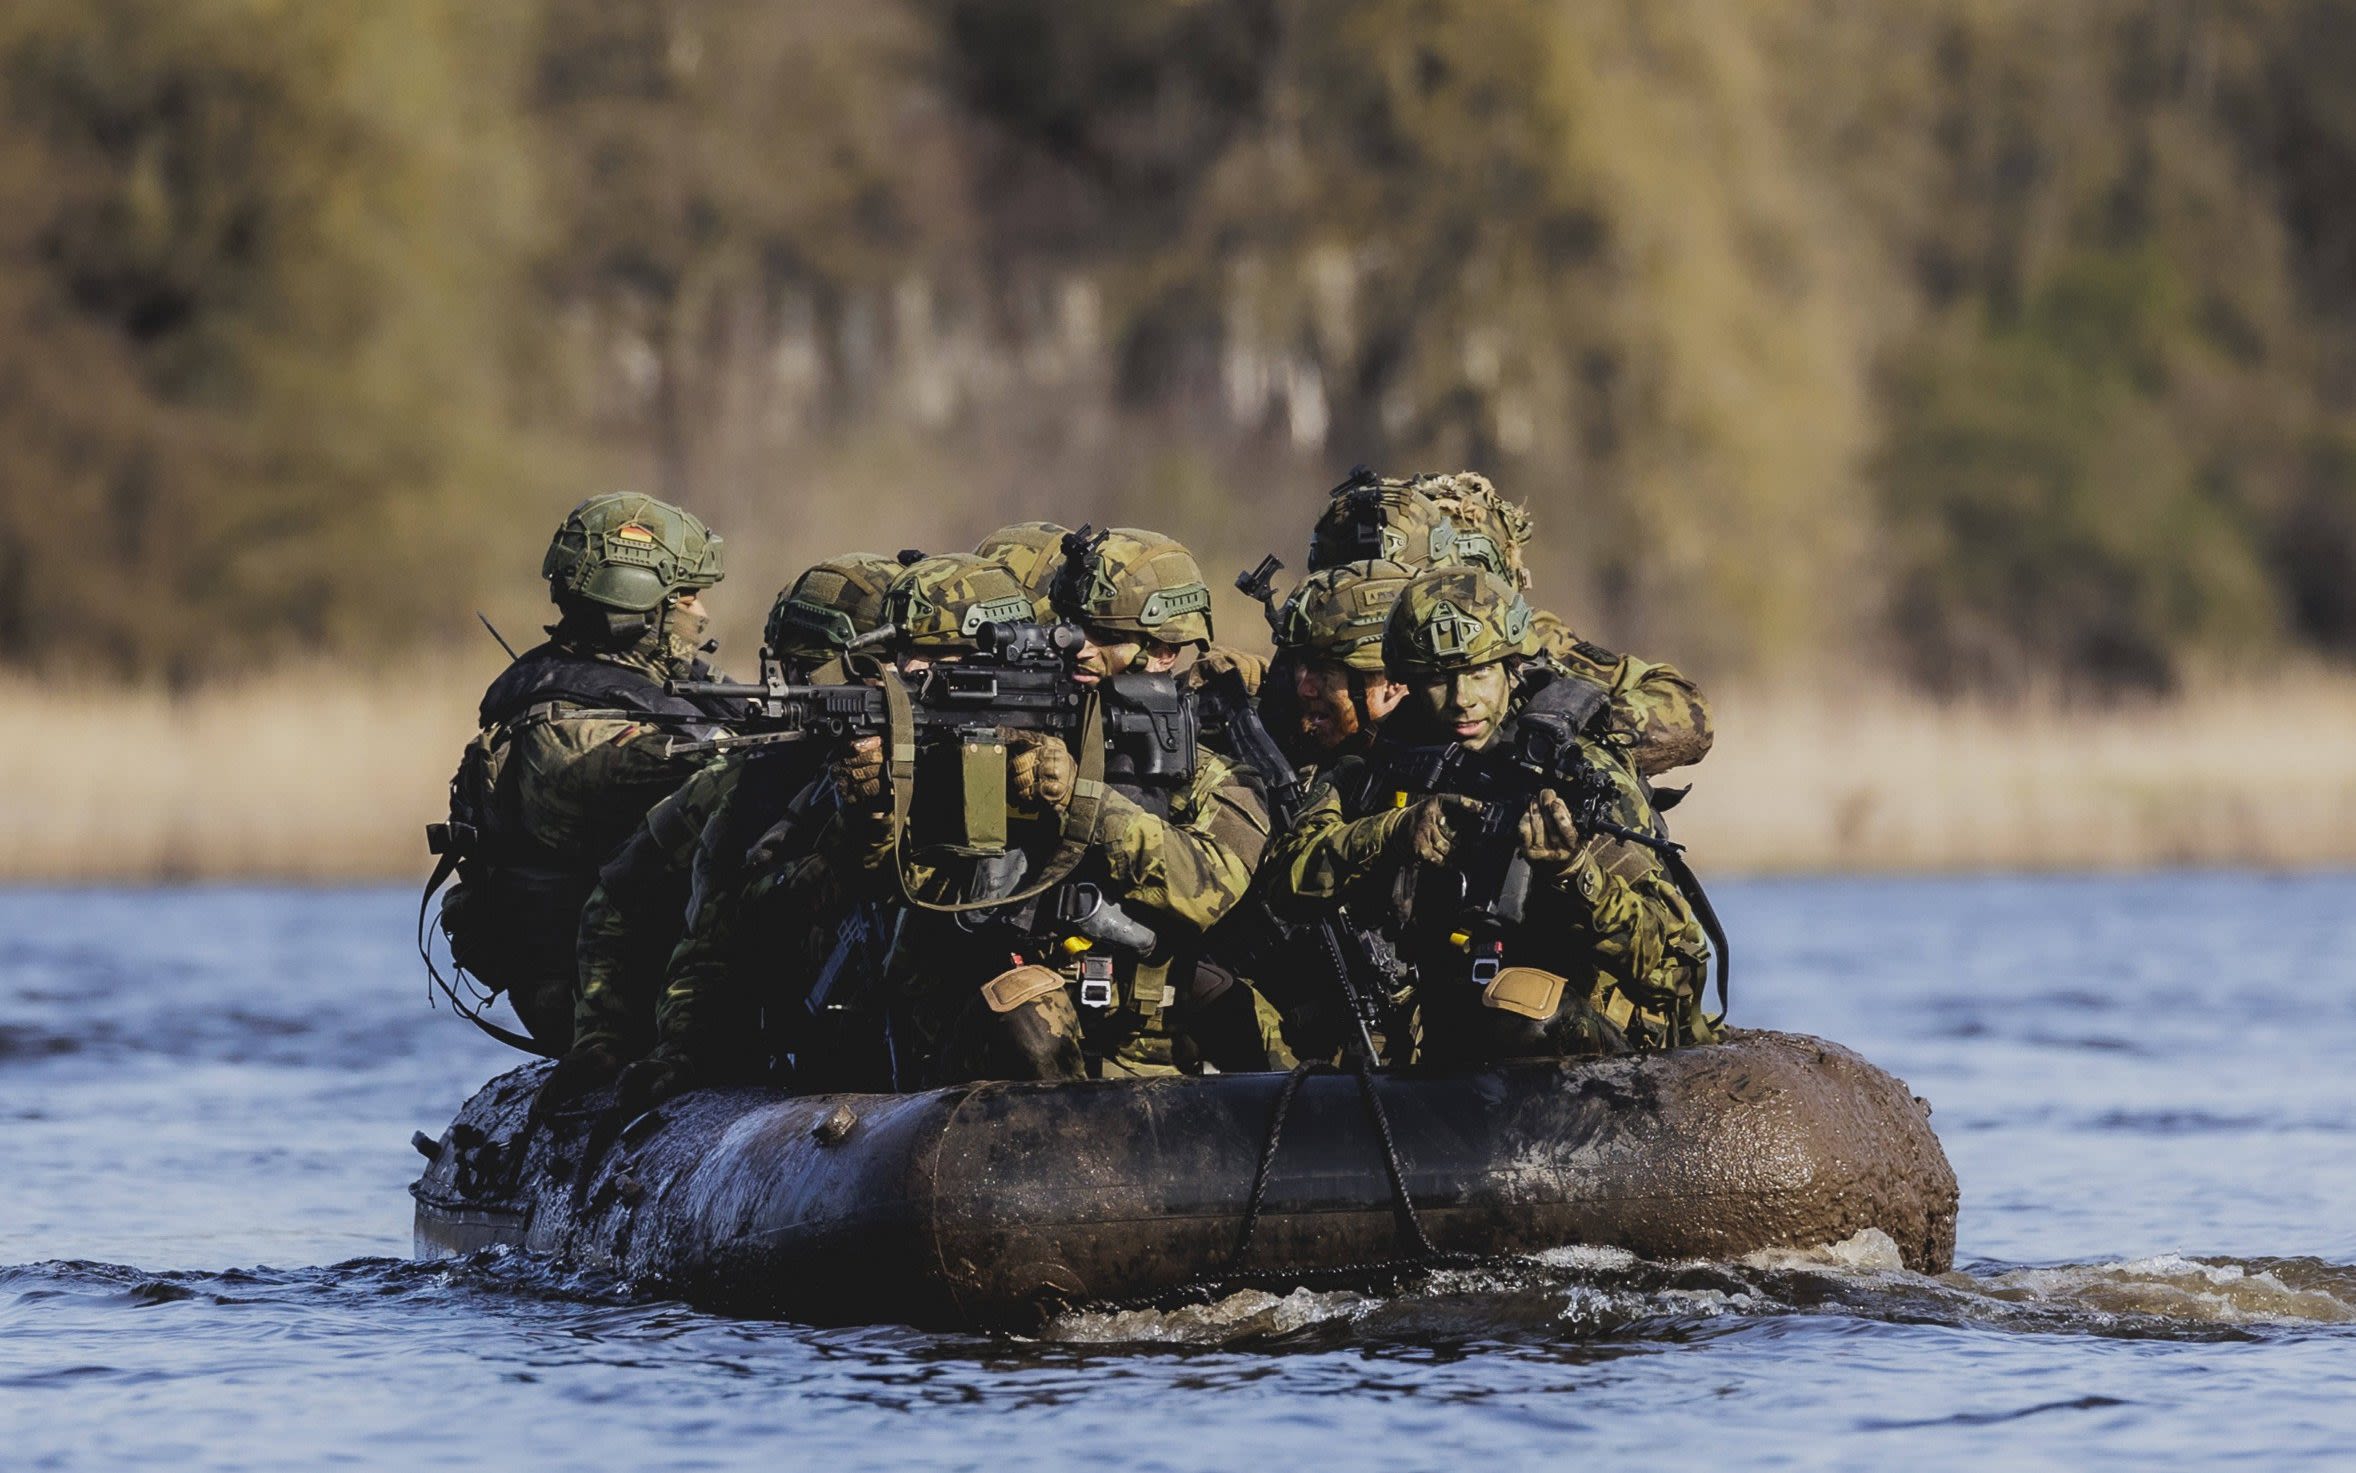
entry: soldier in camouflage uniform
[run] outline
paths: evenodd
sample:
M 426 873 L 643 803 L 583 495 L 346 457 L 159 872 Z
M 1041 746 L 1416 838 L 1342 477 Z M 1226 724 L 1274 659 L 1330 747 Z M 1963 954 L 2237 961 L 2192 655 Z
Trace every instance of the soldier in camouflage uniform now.
M 691 953 L 723 946 L 724 922 L 716 899 L 732 892 L 736 866 L 760 830 L 776 819 L 818 765 L 812 753 L 797 744 L 728 751 L 651 810 L 638 830 L 604 868 L 580 915 L 574 1046 L 544 1088 L 550 1102 L 568 1101 L 609 1081 L 654 1045 L 657 1003 L 665 972 L 685 934 Z M 833 666 L 853 639 L 880 624 L 884 591 L 901 570 L 897 559 L 856 552 L 825 560 L 804 571 L 774 604 L 764 632 L 764 665 L 774 665 L 787 683 L 808 683 Z
M 1670 666 L 1619 654 L 1579 638 L 1557 615 L 1537 609 L 1531 625 L 1534 648 L 1571 672 L 1604 687 L 1611 701 L 1610 733 L 1627 747 L 1637 772 L 1647 778 L 1703 760 L 1714 738 L 1707 706 L 1695 683 Z M 1448 517 L 1455 529 L 1452 560 L 1486 569 L 1526 593 L 1532 580 L 1523 555 L 1534 528 L 1526 508 L 1505 499 L 1484 475 L 1464 472 L 1413 476 L 1406 484 Z
M 1371 744 L 1377 726 L 1407 694 L 1406 687 L 1386 675 L 1382 651 L 1384 631 L 1392 608 L 1414 574 L 1401 564 L 1372 560 L 1344 564 L 1308 575 L 1270 615 L 1279 664 L 1291 672 L 1296 719 L 1290 731 L 1274 731 L 1297 767 L 1311 772 Z
M 722 578 L 721 539 L 684 510 L 645 496 L 613 494 L 590 499 L 570 512 L 553 538 L 542 567 L 560 616 L 548 641 L 520 655 L 490 687 L 480 706 L 481 727 L 452 782 L 452 821 L 436 835 L 446 865 L 455 862 L 459 880 L 444 900 L 440 919 L 458 963 L 495 990 L 504 990 L 537 1044 L 555 1053 L 571 1039 L 577 919 L 600 867 L 656 803 L 679 788 L 707 758 L 673 755 L 674 737 L 718 734 L 724 710 L 668 696 L 666 678 L 708 675 L 701 662 L 709 620 L 700 596 Z
M 1403 774 L 1455 770 L 1428 760 L 1436 755 L 1514 753 L 1526 722 L 1556 719 L 1613 794 L 1606 818 L 1647 833 L 1658 823 L 1621 745 L 1592 735 L 1607 706 L 1598 687 L 1529 658 L 1531 611 L 1520 593 L 1481 569 L 1452 568 L 1423 573 L 1403 591 L 1385 629 L 1386 669 L 1412 690 L 1369 754 L 1344 758 L 1321 779 L 1298 823 L 1272 846 L 1266 871 L 1274 903 L 1298 916 L 1347 903 L 1359 918 L 1376 917 L 1413 974 L 1423 1063 L 1454 1068 L 1503 1057 L 1584 1055 L 1707 1040 L 1714 1027 L 1700 1005 L 1708 943 L 1687 899 L 1651 848 L 1606 833 L 1582 833 L 1567 804 L 1551 789 L 1503 819 L 1512 827 L 1492 841 L 1477 838 L 1484 804 L 1459 792 L 1425 790 Z M 1476 923 L 1464 906 L 1496 898 L 1466 893 L 1483 843 L 1503 844 L 1527 866 L 1530 890 L 1518 913 L 1492 927 Z

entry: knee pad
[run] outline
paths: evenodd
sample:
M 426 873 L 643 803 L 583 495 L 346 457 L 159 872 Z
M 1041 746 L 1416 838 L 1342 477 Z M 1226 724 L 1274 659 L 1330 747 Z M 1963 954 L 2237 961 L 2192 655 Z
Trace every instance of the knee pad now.
M 1062 975 L 1045 967 L 1033 964 L 1015 968 L 997 975 L 982 986 L 981 996 L 992 1013 L 1005 1014 L 1048 994 L 1062 989 L 1066 983 Z

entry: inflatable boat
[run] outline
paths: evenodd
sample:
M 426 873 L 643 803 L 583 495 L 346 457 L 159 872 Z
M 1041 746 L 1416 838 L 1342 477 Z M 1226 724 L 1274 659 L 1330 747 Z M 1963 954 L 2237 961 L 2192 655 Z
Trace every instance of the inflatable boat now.
M 1808 1036 L 1746 1031 L 1718 1044 L 1605 1060 L 1515 1063 L 1467 1074 L 1325 1072 L 1058 1083 L 979 1083 L 904 1095 L 796 1095 L 755 1087 L 694 1091 L 626 1121 L 611 1109 L 545 1117 L 532 1108 L 545 1063 L 514 1070 L 481 1089 L 439 1139 L 414 1138 L 429 1164 L 413 1188 L 417 1253 L 447 1256 L 505 1243 L 609 1268 L 716 1309 L 837 1323 L 895 1321 L 938 1326 L 1021 1327 L 1065 1306 L 1137 1302 L 1230 1284 L 1329 1284 L 1576 1244 L 1613 1245 L 1652 1260 L 1721 1259 L 1770 1248 L 1808 1249 L 1878 1227 L 1920 1272 L 1951 1267 L 1958 1187 L 1920 1099 L 1850 1050 Z

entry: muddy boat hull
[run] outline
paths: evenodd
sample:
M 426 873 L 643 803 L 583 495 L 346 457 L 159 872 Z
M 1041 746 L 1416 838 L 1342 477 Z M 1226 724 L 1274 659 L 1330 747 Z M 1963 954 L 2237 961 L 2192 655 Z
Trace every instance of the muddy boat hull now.
M 1312 1075 L 1291 1102 L 1246 1263 L 1235 1261 L 1241 1226 L 1283 1075 L 1050 1084 L 991 1083 L 914 1094 L 793 1097 L 755 1088 L 693 1092 L 623 1125 L 609 1113 L 529 1121 L 544 1064 L 492 1080 L 442 1136 L 413 1192 L 421 1257 L 508 1243 L 652 1280 L 712 1308 L 831 1321 L 1018 1326 L 1063 1303 L 1137 1299 L 1242 1268 L 1273 1281 L 1398 1260 L 1404 1225 L 1358 1079 Z M 1912 1269 L 1950 1267 L 1958 1191 L 1920 1099 L 1851 1051 L 1813 1038 L 1753 1031 L 1722 1045 L 1585 1063 L 1517 1063 L 1463 1076 L 1378 1075 L 1406 1186 L 1433 1246 L 1446 1253 L 1515 1254 L 1574 1244 L 1612 1245 L 1652 1259 L 1717 1258 L 1838 1241 L 1871 1227 L 1888 1234 Z

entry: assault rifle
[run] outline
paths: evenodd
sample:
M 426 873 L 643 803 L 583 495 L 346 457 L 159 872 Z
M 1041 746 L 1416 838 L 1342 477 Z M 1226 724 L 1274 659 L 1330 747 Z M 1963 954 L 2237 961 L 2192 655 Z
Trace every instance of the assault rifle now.
M 1729 958 L 1723 927 L 1680 845 L 1668 838 L 1656 815 L 1648 829 L 1621 821 L 1623 790 L 1612 774 L 1582 751 L 1577 736 L 1601 706 L 1601 693 L 1585 682 L 1564 677 L 1543 691 L 1516 715 L 1513 738 L 1477 752 L 1456 742 L 1432 747 L 1380 742 L 1372 759 L 1376 781 L 1405 792 L 1448 793 L 1472 798 L 1483 806 L 1463 827 L 1448 871 L 1420 870 L 1412 905 L 1427 917 L 1437 908 L 1473 954 L 1472 981 L 1486 983 L 1501 966 L 1504 932 L 1525 920 L 1531 882 L 1530 864 L 1521 848 L 1519 827 L 1531 803 L 1550 791 L 1562 799 L 1580 835 L 1607 835 L 1654 851 L 1713 943 L 1721 1015 L 1726 1007 Z

